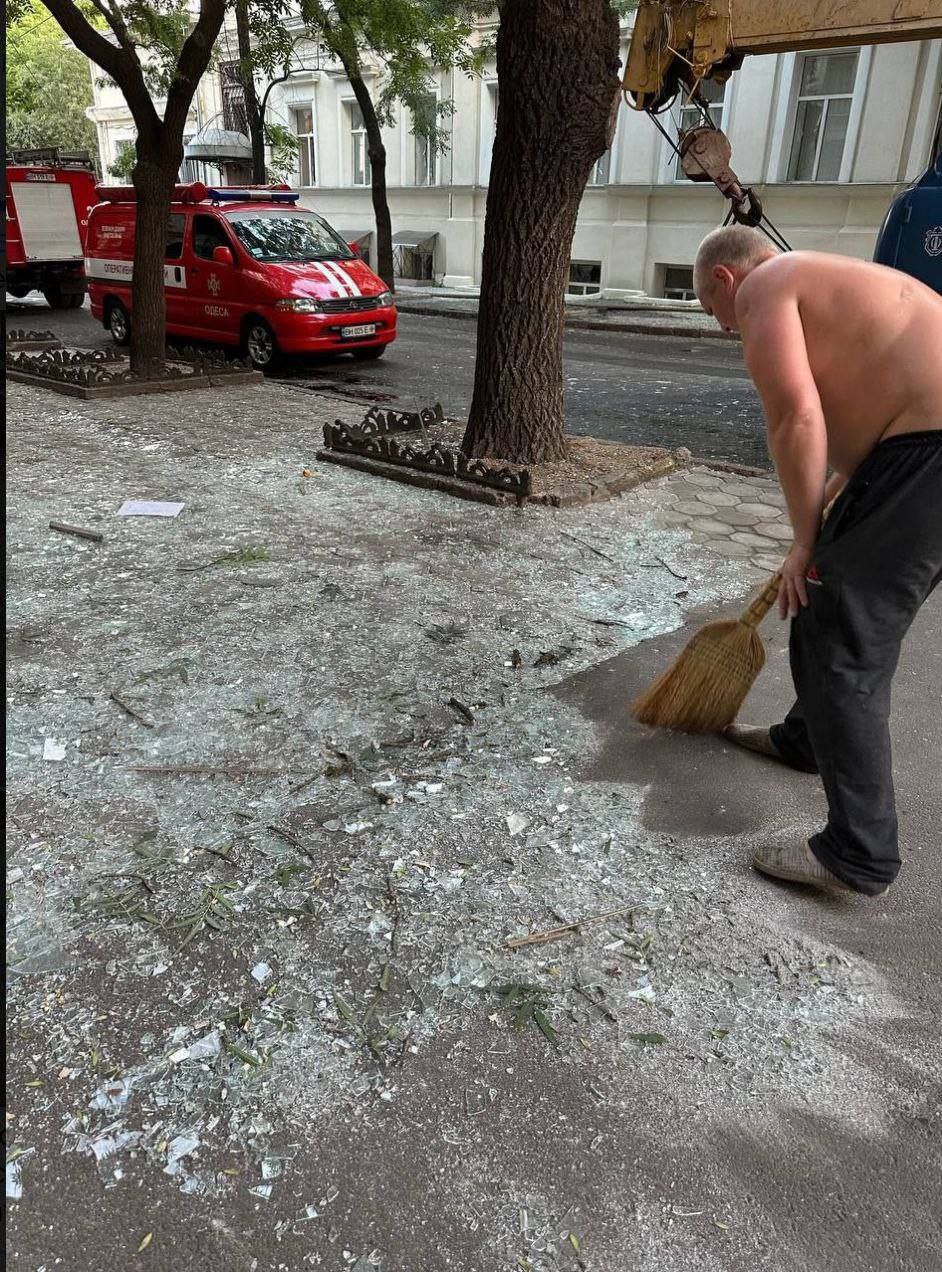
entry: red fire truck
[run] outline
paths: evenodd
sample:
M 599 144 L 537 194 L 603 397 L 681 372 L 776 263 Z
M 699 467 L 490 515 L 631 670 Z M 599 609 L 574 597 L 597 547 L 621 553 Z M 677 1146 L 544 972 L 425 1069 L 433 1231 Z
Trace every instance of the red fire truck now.
M 52 308 L 74 308 L 82 305 L 85 293 L 84 251 L 89 211 L 97 201 L 95 169 L 87 152 L 66 152 L 52 148 L 8 153 L 6 171 L 6 235 L 5 290 L 15 298 L 24 298 L 31 290 L 39 290 Z
M 282 354 L 349 353 L 359 359 L 378 359 L 396 336 L 397 313 L 393 296 L 382 281 L 330 225 L 314 212 L 297 206 L 299 195 L 286 187 L 208 188 L 200 182 L 175 187 L 166 234 L 164 265 L 167 333 L 242 349 L 257 369 L 270 370 Z M 108 329 L 117 344 L 127 344 L 134 319 L 133 265 L 137 209 L 134 188 L 99 186 L 99 202 L 90 216 L 86 253 L 92 314 Z

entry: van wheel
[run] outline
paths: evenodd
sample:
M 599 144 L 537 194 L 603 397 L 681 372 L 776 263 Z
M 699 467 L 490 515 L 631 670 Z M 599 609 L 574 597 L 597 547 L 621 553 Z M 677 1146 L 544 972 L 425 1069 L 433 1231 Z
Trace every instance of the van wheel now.
M 383 356 L 388 346 L 385 345 L 374 346 L 352 350 L 354 358 L 360 360 L 376 360 Z
M 105 324 L 115 344 L 119 346 L 127 346 L 130 342 L 130 320 L 127 311 L 120 302 L 114 301 L 109 305 L 106 315 Z
M 278 362 L 278 349 L 276 337 L 270 326 L 260 318 L 254 318 L 247 323 L 244 336 L 244 348 L 253 369 L 264 372 L 271 370 Z

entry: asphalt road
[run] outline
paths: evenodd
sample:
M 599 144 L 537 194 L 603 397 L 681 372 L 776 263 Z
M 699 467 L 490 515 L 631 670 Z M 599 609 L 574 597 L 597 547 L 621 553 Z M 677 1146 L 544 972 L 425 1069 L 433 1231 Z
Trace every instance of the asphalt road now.
M 565 339 L 567 431 L 630 443 L 688 447 L 695 456 L 770 468 L 759 401 L 746 373 L 739 345 L 722 341 L 598 331 L 568 330 Z M 343 356 L 334 361 L 294 361 L 278 373 L 278 378 L 298 386 L 408 408 L 440 401 L 448 415 L 465 418 L 472 394 L 476 324 L 466 319 L 410 314 L 400 314 L 398 339 L 381 361 L 367 365 Z M 8 302 L 9 326 L 52 330 L 65 341 L 86 345 L 107 345 L 108 338 L 87 310 L 52 312 L 41 299 Z

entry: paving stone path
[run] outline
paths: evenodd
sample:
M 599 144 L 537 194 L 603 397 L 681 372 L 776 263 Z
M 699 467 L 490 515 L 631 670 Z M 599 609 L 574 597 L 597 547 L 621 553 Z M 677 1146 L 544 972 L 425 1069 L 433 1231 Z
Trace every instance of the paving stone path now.
M 677 526 L 687 529 L 698 544 L 722 557 L 748 562 L 758 578 L 777 569 L 793 537 L 784 497 L 778 484 L 773 478 L 732 474 L 696 466 L 673 474 L 658 484 L 658 521 L 665 526 Z

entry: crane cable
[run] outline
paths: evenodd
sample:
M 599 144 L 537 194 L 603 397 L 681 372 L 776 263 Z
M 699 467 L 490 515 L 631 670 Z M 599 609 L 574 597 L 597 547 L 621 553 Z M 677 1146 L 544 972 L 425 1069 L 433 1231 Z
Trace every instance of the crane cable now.
M 793 250 L 785 238 L 763 210 L 756 227 L 781 251 L 786 252 Z M 699 94 L 695 98 L 692 94 L 687 104 L 693 103 L 699 109 L 702 124 L 713 129 L 717 127 L 711 116 L 707 105 Z M 674 153 L 679 159 L 683 158 L 680 148 L 674 141 L 661 123 L 658 117 L 658 113 L 648 112 L 651 119 Z M 736 207 L 731 206 L 722 224 L 724 228 L 736 219 Z M 713 179 L 694 154 L 694 160 L 706 177 Z

